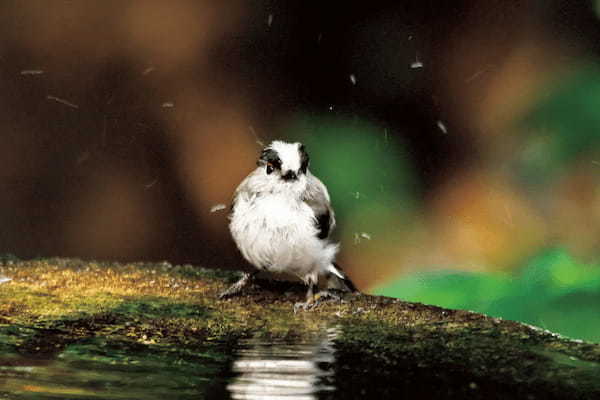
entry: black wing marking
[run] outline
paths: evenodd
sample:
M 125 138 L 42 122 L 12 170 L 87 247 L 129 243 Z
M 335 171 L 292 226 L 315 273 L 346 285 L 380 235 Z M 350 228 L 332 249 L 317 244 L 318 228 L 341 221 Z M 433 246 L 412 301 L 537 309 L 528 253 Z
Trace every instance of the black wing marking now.
M 342 269 L 338 264 L 334 262 L 333 265 L 344 277 L 342 281 L 346 286 L 349 290 L 350 292 L 355 293 L 360 293 L 360 292 L 353 283 L 348 276 L 344 273 Z
M 301 144 L 299 147 L 299 151 L 301 158 L 301 171 L 305 174 L 306 174 L 310 161 L 309 155 L 306 151 L 306 149 L 305 145 Z
M 317 235 L 318 239 L 325 239 L 329 236 L 330 230 L 331 216 L 329 211 L 327 211 L 327 212 L 318 216 L 316 216 L 316 224 L 317 228 L 319 231 Z

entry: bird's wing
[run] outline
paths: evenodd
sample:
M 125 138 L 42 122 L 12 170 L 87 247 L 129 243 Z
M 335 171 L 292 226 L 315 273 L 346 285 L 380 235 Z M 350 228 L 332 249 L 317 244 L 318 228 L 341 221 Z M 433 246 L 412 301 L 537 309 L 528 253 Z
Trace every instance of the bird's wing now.
M 240 196 L 251 196 L 254 191 L 251 188 L 251 181 L 256 173 L 256 171 L 253 171 L 239 184 L 234 193 L 231 202 L 230 208 L 230 212 L 233 214 L 235 206 L 237 201 Z
M 318 230 L 317 238 L 326 239 L 334 229 L 336 223 L 333 208 L 331 207 L 329 194 L 324 184 L 316 177 L 309 172 L 307 174 L 308 183 L 306 191 L 303 199 L 306 204 L 310 206 L 314 213 L 316 221 L 316 226 Z

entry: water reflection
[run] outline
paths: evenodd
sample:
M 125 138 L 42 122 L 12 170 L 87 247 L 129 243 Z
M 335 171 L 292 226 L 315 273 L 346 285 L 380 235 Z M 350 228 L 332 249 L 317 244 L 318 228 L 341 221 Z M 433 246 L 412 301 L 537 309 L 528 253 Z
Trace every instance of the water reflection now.
M 0 340 L 0 399 L 28 400 L 49 399 L 82 399 L 105 400 L 139 399 L 148 400 L 179 399 L 185 400 L 212 399 L 221 399 L 227 396 L 225 388 L 227 377 L 223 375 L 229 364 L 226 349 L 209 346 L 192 349 L 182 349 L 165 346 L 146 346 L 128 342 L 110 341 L 100 338 L 76 342 L 57 354 L 44 358 L 22 355 L 9 349 L 3 349 Z
M 335 351 L 333 343 L 338 334 L 338 328 L 329 328 L 316 337 L 293 342 L 283 341 L 264 341 L 256 337 L 242 342 L 238 352 L 239 358 L 233 363 L 233 371 L 239 374 L 227 387 L 233 399 L 279 399 L 284 397 L 288 399 L 316 399 L 319 393 L 334 391 L 332 365 L 335 360 Z
M 234 351 L 230 344 L 217 343 L 191 348 L 182 348 L 165 345 L 146 345 L 131 341 L 96 337 L 73 342 L 57 352 L 24 355 L 14 345 L 16 335 L 0 335 L 0 399 L 10 398 L 16 400 L 69 398 L 103 400 L 122 399 L 162 400 L 166 398 L 189 399 L 273 399 L 277 398 L 296 399 L 313 399 L 332 396 L 334 389 L 334 364 L 337 360 L 333 342 L 340 332 L 336 327 L 288 340 L 265 341 L 256 337 L 240 342 Z

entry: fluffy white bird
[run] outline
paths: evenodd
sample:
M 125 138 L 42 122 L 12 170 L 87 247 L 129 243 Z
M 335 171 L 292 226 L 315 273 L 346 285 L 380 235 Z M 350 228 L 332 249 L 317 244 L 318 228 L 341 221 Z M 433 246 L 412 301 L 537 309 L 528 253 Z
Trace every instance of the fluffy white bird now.
M 328 191 L 324 184 L 308 170 L 309 158 L 304 145 L 300 143 L 288 143 L 281 141 L 274 141 L 263 150 L 257 162 L 257 168 L 244 179 L 235 191 L 230 219 L 230 230 L 234 240 L 242 254 L 257 270 L 246 275 L 219 296 L 224 298 L 236 295 L 261 271 L 286 274 L 298 277 L 308 285 L 306 303 L 298 304 L 306 308 L 315 304 L 314 289 L 321 281 L 326 287 L 356 292 L 355 286 L 333 261 L 339 246 L 327 240 L 335 225 L 335 219 Z

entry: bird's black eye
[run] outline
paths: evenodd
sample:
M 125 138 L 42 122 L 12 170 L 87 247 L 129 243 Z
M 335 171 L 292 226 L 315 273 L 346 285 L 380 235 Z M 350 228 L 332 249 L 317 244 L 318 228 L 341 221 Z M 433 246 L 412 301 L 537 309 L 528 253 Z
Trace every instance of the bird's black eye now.
M 267 162 L 266 165 L 266 172 L 267 174 L 271 174 L 275 169 L 281 169 L 281 161 L 277 158 Z
M 263 151 L 256 165 L 262 166 L 266 166 L 265 170 L 267 174 L 271 174 L 275 169 L 281 169 L 281 161 L 278 156 L 277 152 L 272 149 L 268 148 Z

